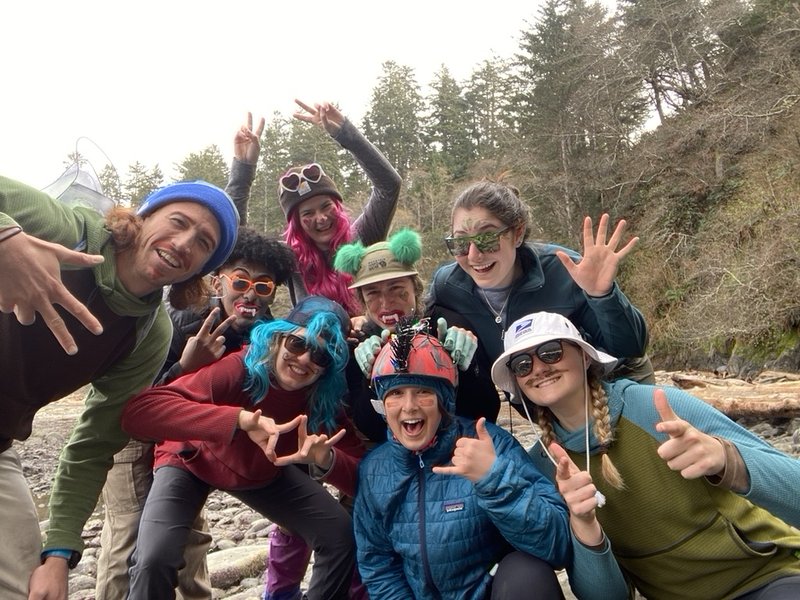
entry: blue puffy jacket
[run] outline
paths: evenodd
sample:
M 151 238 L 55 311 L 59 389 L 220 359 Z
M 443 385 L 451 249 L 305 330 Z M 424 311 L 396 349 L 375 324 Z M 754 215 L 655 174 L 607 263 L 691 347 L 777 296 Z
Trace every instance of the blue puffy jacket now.
M 361 463 L 354 516 L 359 569 L 371 597 L 383 599 L 435 598 L 484 599 L 491 581 L 490 570 L 512 547 L 543 559 L 557 568 L 563 567 L 571 556 L 567 509 L 556 489 L 537 469 L 516 439 L 503 429 L 487 422 L 487 429 L 493 440 L 497 457 L 489 473 L 475 485 L 464 477 L 434 474 L 431 467 L 449 463 L 457 439 L 464 436 L 478 437 L 473 422 L 457 417 L 438 436 L 433 446 L 419 454 L 409 451 L 393 439 L 373 450 Z

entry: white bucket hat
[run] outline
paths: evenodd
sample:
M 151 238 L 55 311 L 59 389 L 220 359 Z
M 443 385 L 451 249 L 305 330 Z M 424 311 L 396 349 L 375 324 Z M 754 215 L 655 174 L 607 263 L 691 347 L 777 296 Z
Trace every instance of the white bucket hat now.
M 506 364 L 511 356 L 525 350 L 537 347 L 546 342 L 554 340 L 565 340 L 581 347 L 589 357 L 592 363 L 602 368 L 605 374 L 617 365 L 617 359 L 605 353 L 599 351 L 583 340 L 577 329 L 570 320 L 559 314 L 544 312 L 537 312 L 518 319 L 509 326 L 504 336 L 504 351 L 494 363 L 491 370 L 491 376 L 496 386 L 505 391 L 516 395 L 518 391 L 516 377 Z

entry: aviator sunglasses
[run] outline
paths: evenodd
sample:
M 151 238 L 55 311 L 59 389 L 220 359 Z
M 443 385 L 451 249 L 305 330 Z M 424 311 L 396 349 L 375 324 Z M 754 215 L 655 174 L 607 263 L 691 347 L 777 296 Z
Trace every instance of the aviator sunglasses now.
M 304 180 L 309 183 L 318 183 L 325 174 L 321 166 L 315 162 L 302 167 L 299 172 L 294 172 L 288 173 L 282 176 L 279 181 L 279 185 L 282 190 L 287 192 L 296 193 Z
M 312 346 L 305 338 L 292 334 L 288 334 L 285 338 L 285 348 L 290 352 L 296 356 L 301 356 L 307 352 L 310 352 L 311 361 L 318 366 L 324 368 L 328 367 L 332 360 L 327 351 L 323 348 L 317 348 Z
M 549 365 L 558 363 L 563 357 L 563 344 L 561 340 L 552 340 L 544 343 L 537 347 L 526 352 L 515 355 L 505 364 L 516 377 L 524 377 L 530 374 L 533 369 L 533 357 L 535 356 L 543 363 Z
M 262 281 L 253 281 L 240 277 L 231 277 L 225 274 L 219 275 L 228 279 L 232 290 L 236 292 L 245 293 L 252 287 L 257 295 L 260 296 L 267 297 L 271 295 L 275 288 L 275 284 L 272 280 Z
M 489 231 L 469 236 L 450 236 L 445 238 L 445 243 L 448 249 L 453 256 L 466 256 L 469 252 L 470 244 L 474 244 L 480 253 L 492 253 L 498 251 L 500 247 L 500 239 L 511 227 L 509 226 L 497 231 Z

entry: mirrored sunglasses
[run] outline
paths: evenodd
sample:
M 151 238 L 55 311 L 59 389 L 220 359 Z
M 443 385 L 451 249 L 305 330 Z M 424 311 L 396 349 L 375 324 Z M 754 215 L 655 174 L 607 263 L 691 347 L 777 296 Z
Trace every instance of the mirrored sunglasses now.
M 267 297 L 271 295 L 275 288 L 275 284 L 271 279 L 265 280 L 252 281 L 241 277 L 231 277 L 225 274 L 220 275 L 228 279 L 232 290 L 241 293 L 246 293 L 251 287 L 254 288 L 256 294 L 259 296 Z
M 506 227 L 497 231 L 489 231 L 470 236 L 450 236 L 445 238 L 445 242 L 448 249 L 453 256 L 463 256 L 469 254 L 470 245 L 474 244 L 479 252 L 484 253 L 492 253 L 498 251 L 500 247 L 500 238 L 512 227 Z
M 296 356 L 301 356 L 307 352 L 310 352 L 310 358 L 313 363 L 321 367 L 325 368 L 329 366 L 332 360 L 326 349 L 312 346 L 305 338 L 292 334 L 288 334 L 285 338 L 285 348 L 290 352 Z
M 505 364 L 516 377 L 524 377 L 530 374 L 533 369 L 533 356 L 537 358 L 543 363 L 549 365 L 558 363 L 563 357 L 564 350 L 563 345 L 561 340 L 554 340 L 545 343 L 526 352 L 515 355 Z
M 296 193 L 300 187 L 303 180 L 309 183 L 318 183 L 325 174 L 321 166 L 315 162 L 302 167 L 299 172 L 294 172 L 288 173 L 282 176 L 279 181 L 279 185 L 282 190 L 287 192 Z

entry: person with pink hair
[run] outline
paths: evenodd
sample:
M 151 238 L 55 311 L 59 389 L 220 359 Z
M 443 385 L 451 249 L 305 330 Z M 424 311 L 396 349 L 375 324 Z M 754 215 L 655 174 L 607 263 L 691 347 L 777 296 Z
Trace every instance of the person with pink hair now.
M 363 169 L 372 184 L 372 190 L 361 214 L 351 221 L 343 205 L 343 198 L 334 182 L 317 163 L 293 167 L 279 179 L 279 202 L 287 221 L 284 238 L 295 253 L 303 282 L 309 294 L 318 294 L 339 302 L 351 316 L 362 315 L 363 309 L 348 286 L 353 282 L 350 277 L 333 269 L 333 258 L 337 249 L 343 244 L 358 240 L 367 246 L 386 239 L 397 205 L 402 181 L 397 172 L 379 150 L 364 137 L 348 119 L 333 105 L 327 102 L 311 105 L 294 100 L 304 110 L 293 113 L 295 118 L 321 127 L 344 148 L 349 151 Z

